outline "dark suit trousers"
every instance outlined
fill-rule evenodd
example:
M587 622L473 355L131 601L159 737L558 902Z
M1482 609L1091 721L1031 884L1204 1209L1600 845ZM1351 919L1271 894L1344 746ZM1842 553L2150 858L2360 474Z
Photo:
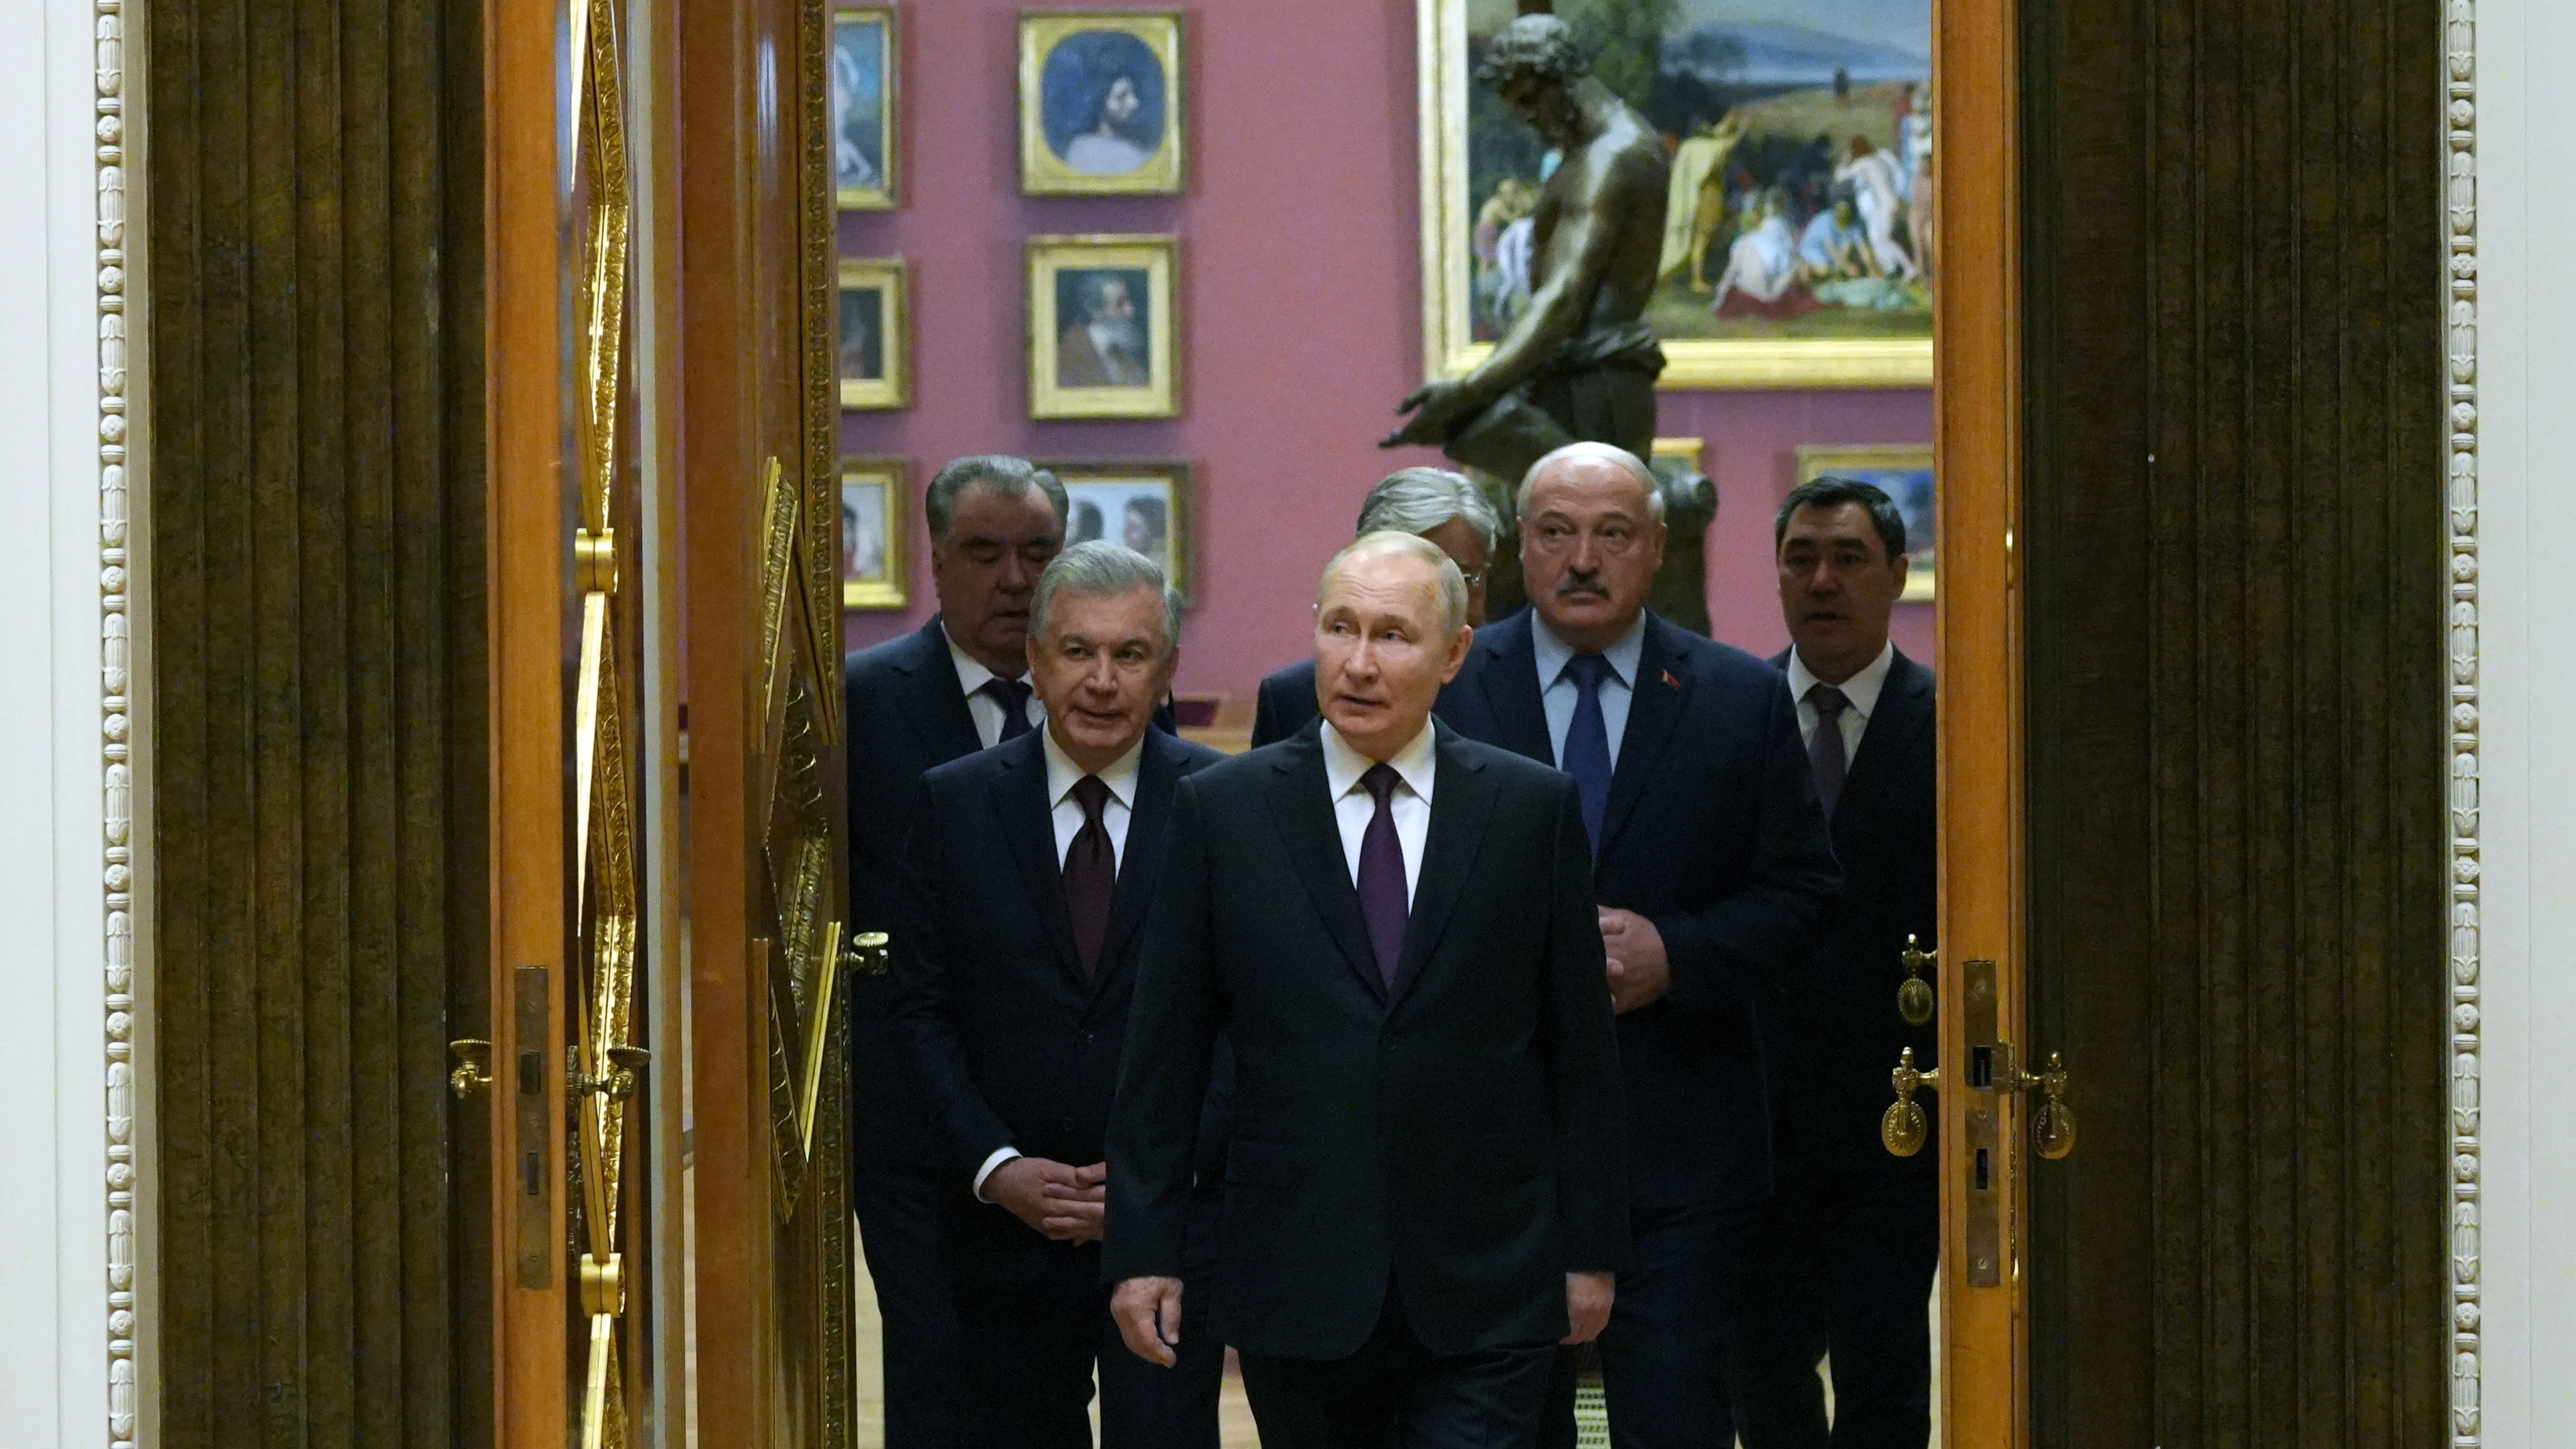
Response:
M861 1245L881 1317L886 1449L963 1449L954 1420L962 1386L955 1367L962 1348L957 1316L941 1255L943 1197L958 1190L906 1165L866 1166L853 1180L853 1204L860 1226Z
M1732 1449L1734 1432L1726 1386L1726 1335L1733 1318L1740 1244L1752 1209L1739 1205L1696 1205L1676 1208L1640 1208L1630 1213L1636 1268L1619 1276L1612 1316L1597 1345L1612 1443L1615 1449ZM1546 1449L1574 1445L1572 1354L1562 1355L1553 1378L1543 1439Z
M1783 1161L1779 1168L1777 1197L1764 1208L1745 1242L1745 1314L1732 1341L1731 1370L1741 1431L1748 1449L1925 1449L1930 1431L1930 1333L1928 1297L1938 1260L1939 1220L1935 1178L1925 1175L1882 1172L1829 1173ZM1817 1365L1829 1352L1835 1410L1829 1432Z
M1352 1356L1331 1362L1240 1354L1245 1387L1265 1449L1534 1449L1547 1391L1554 1346L1539 1344L1460 1355L1438 1355L1415 1339L1396 1289L1390 1284L1379 1322L1368 1341Z
M1195 1277L1184 1282L1184 1317L1177 1365L1168 1370L1136 1356L1126 1347L1109 1309L1111 1289L1101 1284L1101 1256L1097 1244L1051 1247L1045 1269L1032 1282L1002 1286L961 1276L956 1292L964 1331L968 1449L1091 1449L1090 1412L1096 1366L1101 1399L1101 1449L1217 1449L1224 1346L1207 1327L1210 1284Z

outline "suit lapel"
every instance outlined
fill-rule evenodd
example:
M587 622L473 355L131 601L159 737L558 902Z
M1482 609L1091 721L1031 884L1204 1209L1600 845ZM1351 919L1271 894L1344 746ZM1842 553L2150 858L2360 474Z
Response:
M1900 652L1896 655L1861 739L1835 813L1840 817L1844 804L1858 794L1865 798L1875 788L1879 777L1895 767L1895 762L1933 717L1933 681L1929 674Z
M1095 988L1116 970L1128 940L1144 916L1156 875L1165 822L1180 773L1177 747L1157 730L1145 734L1134 791L1135 795L1118 872L1110 918L1095 979Z
M1061 963L1079 985L1083 978L1064 901L1061 874L1054 847L1055 836L1040 739L1033 731L1006 746L992 790L1004 837L1021 872L1030 907L1043 922Z
M897 706L936 760L943 762L966 757L982 748L982 741L958 681L940 618L936 616L914 637L918 646L897 666L910 686L896 692Z
M1329 796L1317 721L1282 746L1267 793L1271 816L1291 865L1309 895L1327 931L1353 971L1382 999L1385 991L1368 938Z
M1454 748L1458 736L1443 727L1438 742L1431 814L1407 928L1404 951L1394 983L1393 1000L1399 1002L1420 975L1474 873L1474 867L1495 803L1495 790L1481 763Z
M1481 662L1477 681L1498 729L1493 743L1546 765L1557 765L1537 676L1529 613L1525 611L1493 627L1491 652Z
M1673 626L1649 612L1628 712L1604 817L1602 838L1597 856L1605 858L1642 795L1686 707L1694 684Z

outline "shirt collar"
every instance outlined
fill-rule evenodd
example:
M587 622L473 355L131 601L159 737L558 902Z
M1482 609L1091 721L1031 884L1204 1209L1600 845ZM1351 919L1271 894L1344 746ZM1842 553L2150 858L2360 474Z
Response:
M1532 641L1541 692L1553 687L1577 652L1556 635L1533 608L1530 614ZM1641 660L1646 619L1642 609L1629 629L1602 654L1620 684L1633 692Z
M988 682L997 676L992 671L961 648L942 621L942 634L964 695L971 699Z
M1041 728L1046 766L1050 807L1061 805L1086 772L1063 751L1050 728ZM1119 804L1133 811L1144 739L1141 735L1125 754L1097 774Z
M1875 659L1837 687L1848 701L1850 710L1865 721L1874 714L1874 708L1892 666L1894 654L1892 639ZM1793 699L1803 702L1809 690L1821 681L1805 665L1803 657L1793 645L1790 651L1788 679Z
M1343 738L1328 719L1322 723L1320 734L1331 799L1337 800L1359 787L1361 777L1374 763ZM1436 759L1436 726L1427 721L1419 734L1385 763L1392 767L1406 786L1427 804L1431 800Z

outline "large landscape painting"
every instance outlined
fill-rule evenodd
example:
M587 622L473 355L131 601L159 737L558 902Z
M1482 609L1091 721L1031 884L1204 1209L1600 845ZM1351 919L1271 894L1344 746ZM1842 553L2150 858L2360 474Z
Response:
M1659 287L1648 316L1673 359L1666 383L1680 386L1885 385L1929 382L1932 289L1938 265L1934 220L1929 0L1558 0L1554 11L1572 26L1598 77L1662 134L1672 166ZM1555 161L1538 138L1471 77L1485 40L1516 15L1514 0L1423 0L1426 322L1435 370L1460 371L1505 329L1530 292L1530 210Z

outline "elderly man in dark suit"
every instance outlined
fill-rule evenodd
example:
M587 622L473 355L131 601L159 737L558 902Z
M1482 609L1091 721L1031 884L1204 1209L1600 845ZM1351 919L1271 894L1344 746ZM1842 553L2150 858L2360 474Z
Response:
M1623 1112L1581 807L1565 777L1433 725L1430 706L1469 648L1465 584L1453 561L1419 537L1382 532L1359 539L1328 566L1320 591L1316 646L1323 718L1291 738L1183 780L1146 940L1109 1150L1107 1270L1127 1343L1162 1364L1186 1346L1182 1268L1196 1134L1215 1040L1230 1037L1237 1075L1213 1332L1236 1347L1265 1444L1281 1449L1520 1449L1534 1443L1556 1342L1589 1339L1607 1317L1627 1249Z
M1747 1237L1745 1329L1731 1340L1739 1429L1751 1449L1924 1449L1930 1433L1929 1293L1940 1250L1935 1151L1897 1159L1882 1146L1877 1125L1890 1100L1889 1072L1907 1046L1928 1069L1937 1037L1929 1024L1908 1024L1898 1006L1909 938L1931 947L1937 923L1935 676L1892 646L1888 624L1908 571L1904 517L1884 492L1865 482L1828 477L1794 490L1774 523L1780 596L1794 646L1773 661L1787 676L1847 883L1805 980L1764 1000L1764 1027L1774 1089L1775 1195ZM1829 1431L1817 1366L1829 1353L1835 1402Z
M1839 880L1787 688L1765 662L1675 627L1644 607L1664 546L1660 493L1641 459L1606 444L1576 443L1543 457L1524 478L1519 505L1521 553L1533 609L1487 629L1439 704L1440 717L1463 734L1559 767L1576 782L1591 847L1626 1085L1635 1261L1599 1347L1613 1445L1626 1449L1731 1446L1723 1341L1731 1319L1739 1237L1755 1206L1771 1193L1769 1123L1756 1001L1804 971ZM1572 1444L1570 1367L1561 1369L1552 1417L1555 1443Z
M1045 570L1033 598L1028 673L1047 713L1043 728L931 771L924 780L894 939L897 1031L942 1148L947 1265L964 1327L969 1444L1088 1449L1094 1372L1100 1387L1102 1442L1113 1449L1215 1449L1223 1346L1212 1334L1187 1333L1179 1371L1164 1374L1122 1349L1099 1270L1106 1126L1127 1026L1141 922L1155 889L1165 822L1179 781L1223 756L1149 727L1177 660L1179 604L1158 563L1113 543L1090 542L1070 547Z
M1029 604L1041 573L1062 547L1067 499L1060 481L1024 460L992 454L958 459L941 470L924 491L939 612L922 630L856 654L845 665L851 923L854 931L895 931L898 870L923 776L930 768L1029 733L1044 714L1025 679ZM863 1247L881 1318L888 1449L951 1449L962 1445L953 1416L964 1390L954 1367L963 1351L951 1292L940 1267L946 1181L927 1114L900 1065L890 1019L890 982L860 981L847 997L852 1043L852 1182Z
M1435 544L1457 564L1468 587L1467 624L1478 629L1485 624L1486 582L1499 537L1500 521L1479 485L1460 473L1428 467L1410 467L1391 473L1370 489L1358 516L1354 538L1382 530L1412 534ZM1259 686L1252 744L1257 747L1291 737L1317 717L1316 663L1311 656L1272 672Z

